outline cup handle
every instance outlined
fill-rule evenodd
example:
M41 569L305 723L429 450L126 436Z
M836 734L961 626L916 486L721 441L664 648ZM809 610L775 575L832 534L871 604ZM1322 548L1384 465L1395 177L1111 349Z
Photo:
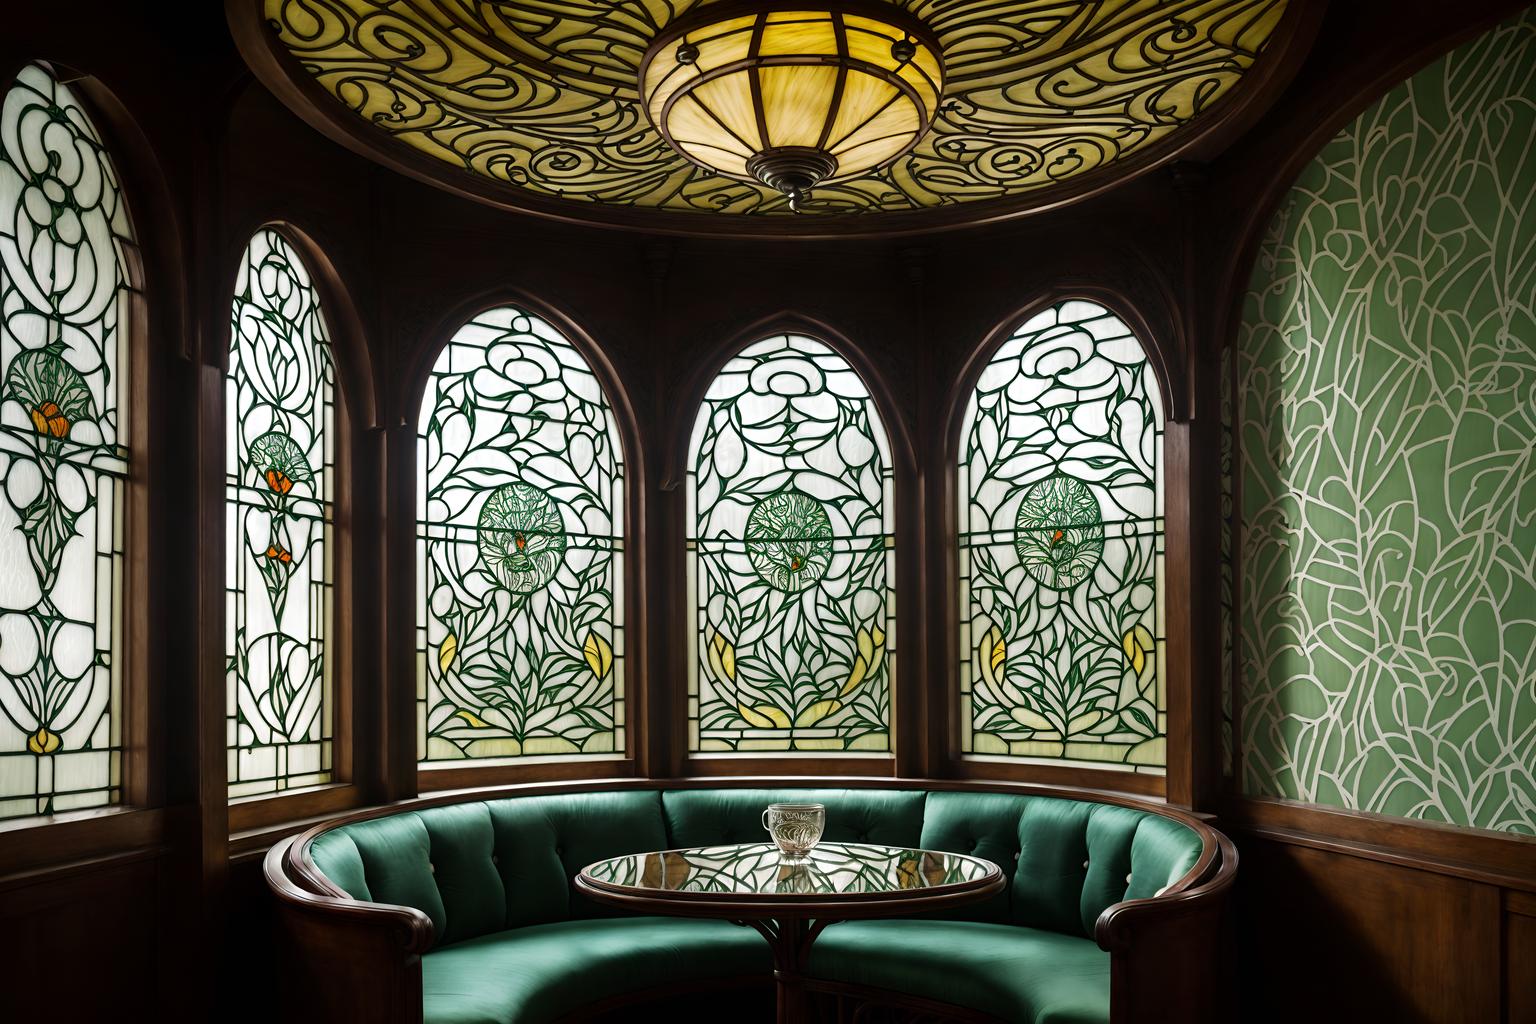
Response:
M763 830L771 832L771 828L768 823L768 809L765 808L762 812L760 819Z

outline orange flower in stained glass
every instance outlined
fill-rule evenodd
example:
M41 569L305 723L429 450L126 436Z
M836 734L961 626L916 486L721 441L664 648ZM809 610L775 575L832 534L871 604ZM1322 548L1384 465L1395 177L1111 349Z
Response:
M62 412L57 404L51 401L44 401L40 407L35 407L30 410L30 417L38 433L45 433L57 438L67 437L71 422Z
M67 437L75 423L95 417L89 388L81 374L62 357L63 347L56 343L45 348L24 353L13 362L5 383L6 396L18 401L27 411L32 424L38 433L50 438L61 439Z
M297 483L307 483L313 479L313 474L303 450L291 437L280 431L271 431L259 437L251 443L248 452L249 462L269 491L280 497L286 497Z
M286 549L279 545L269 545L264 556L270 560L281 562L286 565L292 563L292 554Z

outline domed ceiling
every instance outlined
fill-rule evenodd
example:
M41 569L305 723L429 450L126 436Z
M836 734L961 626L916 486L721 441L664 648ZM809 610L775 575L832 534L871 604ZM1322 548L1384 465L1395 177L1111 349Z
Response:
M734 0L251 0L230 4L231 22L245 55L266 83L301 114L347 144L415 174L498 205L572 219L679 230L770 227L801 233L814 221L856 222L854 233L900 225L908 229L1008 216L1092 191L1170 158L1213 128L1260 84L1298 37L1286 0L893 0L744 4ZM841 9L879 16L895 8L887 19L920 26L925 48L937 50L940 94L922 134L892 161L819 184L795 213L787 196L752 177L711 169L668 142L641 96L648 54L680 37L676 27L715 13Z

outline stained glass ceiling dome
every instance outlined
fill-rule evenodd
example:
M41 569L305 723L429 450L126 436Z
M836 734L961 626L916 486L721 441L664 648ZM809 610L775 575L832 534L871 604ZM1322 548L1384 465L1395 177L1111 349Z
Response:
M797 3L699 0L251 0L228 7L236 38L257 75L301 115L348 146L413 175L496 205L559 218L669 231L800 235L906 232L1012 216L1090 194L1208 143L1215 130L1256 115L1258 87L1294 65L1313 21L1295 0L804 0Z

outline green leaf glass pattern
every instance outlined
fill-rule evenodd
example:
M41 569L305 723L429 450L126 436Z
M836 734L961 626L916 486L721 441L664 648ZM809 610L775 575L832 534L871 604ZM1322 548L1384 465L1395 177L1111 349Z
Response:
M711 384L695 421L688 464L688 585L697 612L690 648L689 705L690 749L696 752L882 752L890 750L890 690L894 661L894 548L891 507L892 472L888 440L873 399L855 369L824 343L798 335L780 335L752 344L728 361Z
M0 578L0 819L115 804L121 797L121 654L122 504L129 454L121 442L127 394L122 326L130 293L123 250L134 243L112 161L76 96L39 65L23 67L0 106L0 401L0 564L6 567Z
M612 410L587 360L551 323L521 308L502 307L480 314L461 328L439 355L427 385L419 417L417 526L419 756L423 762L614 755L624 751L623 537L624 479L621 444Z
M335 420L334 369L318 295L299 255L279 233L267 228L254 235L242 257L232 303L231 339L226 387L226 590L229 793L232 799L327 783L333 779L332 662L327 649L333 618L333 572Z
M1241 772L1246 793L1506 832L1536 832L1536 350L1536 14L1528 10L1429 66L1385 95L1340 133L1302 172L1264 237L1247 297L1237 348L1239 409Z
M1103 767L1108 762L1145 772L1161 772L1165 759L1162 418L1158 384L1142 347L1125 323L1097 303L1073 299L1034 316L1001 346L982 372L963 419L958 474L961 609L961 733L964 753Z

